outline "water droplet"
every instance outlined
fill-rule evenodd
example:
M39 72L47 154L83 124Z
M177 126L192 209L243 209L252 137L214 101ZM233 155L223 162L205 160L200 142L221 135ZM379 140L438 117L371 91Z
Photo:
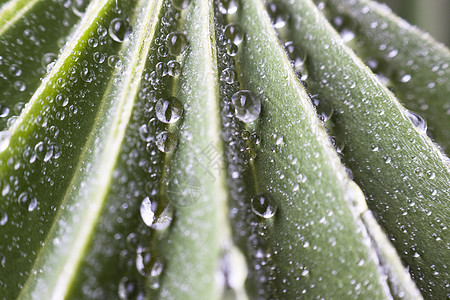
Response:
M132 30L131 24L126 20L122 18L115 18L115 19L111 21L109 28L109 34L112 39L117 42L123 42L130 34Z
M108 65L111 67L116 68L120 68L122 66L122 62L119 56L115 55L112 55L108 57Z
M7 223L8 219L8 215L4 212L3 211L0 215L0 226L3 226Z
M143 124L139 129L139 134L142 141L146 142L150 142L153 140L153 136L151 131L150 131L148 126L147 124Z
M232 43L236 45L239 45L243 40L243 34L241 29L239 25L231 23L231 24L226 25L225 29L224 30L224 34L227 40Z
M90 1L86 0L72 0L72 10L74 14L80 17L82 17L85 13L87 7Z
M296 73L303 73L305 68L304 67L304 63L306 59L306 53L302 51L297 46L296 47L292 41L289 41L284 44L285 48L292 65Z
M251 200L251 208L254 213L259 216L267 219L273 217L275 214L277 209L277 205L275 201L270 194L266 193L261 193L254 196Z
M158 148L160 151L165 153L172 152L176 147L178 143L178 141L177 137L174 133L166 131L162 131L164 132L159 133L157 137L156 138L156 144Z
M152 255L148 249L141 249L137 252L136 263L136 267L139 273L143 276L148 278L152 278L159 277L163 271L164 265L161 258L157 256Z
M331 118L333 114L334 110L332 106L324 99L320 99L315 96L312 96L311 101L312 99L313 104L316 108L319 119L320 119L324 122L325 122Z
M40 160L42 160L45 162L49 161L52 158L53 154L53 147L49 144L45 144L42 140L35 145L35 153L36 157Z
M89 69L90 68L84 67L81 71L80 73L81 77L82 80L89 83L90 81L91 83L95 76L95 75L94 71Z
M180 101L175 97L171 97L166 100L162 99L161 99L156 103L155 108L157 119L164 123L175 123L181 116L183 112L183 107Z
M398 51L397 49L394 49L392 50L388 53L388 57L391 58L395 57L396 55L397 57Z
M69 101L69 99L65 94L61 93L62 94L58 94L55 99L57 105L62 106L63 106L63 107L67 105Z
M120 281L118 287L118 295L121 300L141 300L145 299L145 298L144 294L140 292L138 286L136 282L126 277L123 277Z
M180 32L172 32L167 36L166 43L166 44L168 48L171 55L176 56L180 55L181 54L187 49L187 44L188 46L186 35Z
M102 53L98 52L96 52L93 54L93 58L95 62L99 64L103 63L106 59L106 55Z
M192 0L172 0L172 3L175 8L179 10L182 10L188 7L191 1Z
M9 70L10 74L14 76L14 77L18 77L22 74L22 70L21 69L18 65L14 64L12 64L11 66L10 64Z
M233 14L237 12L238 6L238 2L235 0L220 0L219 3L219 11L223 14Z
M53 53L47 53L45 54L44 54L41 60L41 64L44 69L48 71L51 64L54 64L57 58L57 55Z
M270 17L271 17L273 25L276 28L280 28L284 27L289 19L290 15L288 13L281 5L271 2L272 3L268 3L266 7Z
M174 60L172 60L167 63L168 71L168 75L174 77L180 75L181 71L181 67L180 63Z
M23 192L19 195L18 200L20 204L26 205L29 212L33 211L37 207L38 203L36 198L29 196L30 195L26 192Z
M225 68L221 73L220 80L225 82L229 84L232 84L236 82L236 72L231 68Z
M238 51L238 49L237 45L236 45L232 43L228 43L226 46L227 54L232 57L236 56Z
M413 112L409 111L406 112L406 113L408 117L414 125L415 126L420 130L422 131L426 131L427 127L426 121L419 115Z
M6 130L4 131L0 131L0 153L1 153L7 149L9 145L10 141L12 135L10 131Z
M403 76L402 75L401 82L404 83L409 82L411 78L411 75L407 74Z
M255 121L259 117L261 110L261 102L259 98L254 96L250 91L246 90L241 90L233 95L231 99L235 109L236 117L240 120L245 123L249 123Z
M155 205L153 205L153 210L152 207L152 203L148 196L141 202L140 210L140 214L142 219L145 224L149 227L153 224L154 218L154 213Z

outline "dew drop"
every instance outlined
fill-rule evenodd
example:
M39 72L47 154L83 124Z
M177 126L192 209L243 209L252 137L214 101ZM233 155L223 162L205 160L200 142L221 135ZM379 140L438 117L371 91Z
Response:
M174 60L172 60L167 63L168 73L169 76L175 77L179 75L180 75L181 71L181 67L180 63Z
M243 40L243 34L241 29L239 25L231 23L231 24L226 25L225 29L224 30L224 34L227 40L232 43L236 45L239 45Z
M232 14L236 13L238 8L238 4L237 0L220 0L219 3L219 11L223 14Z
M231 99L235 109L236 117L240 120L245 123L249 123L255 121L259 117L261 110L261 102L259 98L254 96L250 91L246 90L241 90L234 94Z
M156 103L155 108L157 119L164 123L174 123L178 120L179 120L183 112L183 107L180 101L175 97L169 97L167 100L161 99Z
M427 127L426 121L419 115L413 112L409 111L406 112L408 117L414 125L415 126L420 130L422 131L426 131Z
M153 223L154 219L154 210L153 210L155 207L152 208L152 203L148 196L141 202L140 210L140 214L143 221L148 227L151 227Z
M82 17L85 13L87 7L90 1L86 0L72 0L72 10L74 14L80 17Z
M136 282L126 277L123 277L120 281L118 287L118 295L121 300L128 300L137 299L141 300L145 299L144 294L140 293Z
M22 73L22 72L21 68L17 65L16 64L12 64L11 66L10 64L9 70L10 74L15 77L19 77Z
M123 42L130 35L131 31L131 24L126 20L122 18L116 18L111 21L109 28L109 34L112 39L117 42Z
M141 249L137 252L136 263L136 268L141 275L145 277L150 278L159 277L163 271L164 265L160 257L152 255L148 249Z
M181 10L182 10L188 7L191 1L192 0L172 0L172 4L176 9Z
M404 83L409 82L411 78L411 75L407 74L403 76L402 75L401 82Z
M160 151L165 153L172 152L176 147L178 143L177 137L174 133L166 131L162 131L164 132L159 133L156 138L156 144L158 148Z
M236 82L236 72L231 68L227 68L222 71L220 76L220 80L227 83L228 84L232 84Z
M261 193L254 196L251 200L251 208L254 213L259 216L267 219L273 217L275 214L277 210L277 205L271 195L267 193Z
M55 99L57 105L62 106L63 106L63 107L67 105L69 101L69 99L65 94L61 93L62 94L58 94Z
M316 97L313 96L311 99L317 111L318 117L324 122L325 122L331 118L333 114L334 110L332 106L324 99L320 99Z
M187 46L188 45L186 35L180 32L172 32L167 36L166 43L166 44L170 54L174 56L177 56L181 54L186 50Z
M296 73L303 73L304 71L304 63L306 59L306 53L302 51L297 46L296 47L292 41L289 41L284 44L285 48L292 65Z
M0 153L1 153L7 149L9 145L10 141L12 135L10 131L6 130L4 131L0 131Z
M228 55L232 57L236 56L238 51L238 49L237 45L236 45L232 43L228 43L226 46L226 50Z
M267 4L267 10L272 20L273 26L278 29L284 27L289 19L290 16L286 10L278 4L272 2Z
M0 215L0 226L3 226L7 223L8 219L8 215L4 212L3 211Z

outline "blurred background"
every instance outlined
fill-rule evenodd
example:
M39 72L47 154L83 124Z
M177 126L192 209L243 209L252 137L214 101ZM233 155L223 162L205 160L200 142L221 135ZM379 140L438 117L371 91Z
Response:
M396 14L405 19L410 23L415 25L428 32L437 40L450 47L450 0L377 0L380 2L387 4Z

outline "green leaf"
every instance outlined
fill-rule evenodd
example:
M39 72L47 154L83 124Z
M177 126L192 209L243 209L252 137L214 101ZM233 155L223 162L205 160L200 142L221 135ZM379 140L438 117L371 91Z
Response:
M334 135L346 145L343 154L343 161L353 172L355 180L366 194L368 204L387 233L423 294L431 298L445 298L448 275L446 264L449 258L448 244L444 241L449 238L445 225L448 221L450 173L448 158L443 155L422 130L416 128L407 116L407 112L394 97L348 48L344 46L338 35L326 21L325 17L307 0L291 3L283 1L292 12L292 30L288 35L306 50L311 90L328 100L334 107L333 121L330 126Z
M396 95L407 108L422 115L428 124L428 131L448 155L450 154L450 100L448 96L450 92L450 50L437 42L427 34L394 15L388 8L372 1L362 0L358 1L328 1L331 8L339 15L351 18L355 27L351 29L356 33L357 42L354 47L358 54L373 63L376 71L389 78Z
M411 177L415 168L407 165L393 171L366 158L370 136L359 133L371 122L399 122L398 139L414 139L416 146L402 152L401 162L413 151L429 159L420 162L423 167L434 166L437 195L444 194L448 168L442 155L423 133L419 133L402 113L401 106L342 43L310 1L299 1L294 22L306 22L307 33L301 33L298 40L308 53L308 92L297 77L261 0L246 0L241 3L200 0L190 1L142 0L129 1L101 0L68 2L58 1L54 11L44 11L53 1L41 0L22 13L1 15L0 20L15 19L0 35L0 44L16 43L13 36L29 28L29 19L34 19L46 29L54 18L68 27L41 34L42 47L30 47L28 70L35 75L23 77L30 100L18 118L10 116L6 130L0 132L0 286L6 289L4 299L150 299L349 298L387 299L391 298L422 299L401 260L403 248L394 248L368 208L361 190L348 176L327 134L332 133L346 142L344 162L354 170L355 178L367 194L367 173L357 174L358 166L380 168L390 184L376 184L370 191L379 204L386 199L379 195L393 189L401 172ZM309 93L323 84L321 67L325 62L337 68L330 82L333 88L321 87L319 92L328 96L337 90L333 106L338 107L343 85L342 67L354 72L345 80L358 80L358 86L376 99L382 95L395 106L386 110L387 117L361 117L363 108L342 110L343 124L334 120L327 130L318 118ZM49 73L39 82L45 72L38 63L46 52L58 49L57 39L68 39ZM14 106L24 96L10 89L14 79L8 75L1 86L3 95L11 95L4 107ZM15 53L9 45L5 50L10 57L1 66L0 75L8 70L13 62L25 62L26 51ZM372 209L385 227L399 220L376 206ZM425 235L415 231L412 242L404 240L406 247L416 247ZM445 220L446 204L442 203L430 210ZM343 57L322 50L324 43L333 43ZM400 203L393 209L404 209L412 216L414 208ZM427 249L435 256L442 248L439 243ZM427 218L412 220L427 230ZM416 182L413 188L424 192L430 187ZM421 268L429 263L418 262L410 263L410 268ZM435 232L445 241L445 228ZM2 9L13 6L21 1L9 1ZM318 33L316 40L305 38ZM379 142L387 144L389 136ZM65 16L58 18L57 9Z

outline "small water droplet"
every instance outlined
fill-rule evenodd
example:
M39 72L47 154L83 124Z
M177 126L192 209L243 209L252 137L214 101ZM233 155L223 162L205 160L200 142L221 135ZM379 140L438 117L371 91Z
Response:
M7 223L8 219L8 215L4 212L3 211L0 215L0 226L3 226Z
M325 122L331 118L333 114L334 110L332 106L324 99L320 99L316 97L318 96L312 96L311 99L317 111L318 117L324 122Z
M63 107L67 105L69 101L69 99L65 94L61 93L57 95L55 99L57 105L62 106L63 106Z
M174 77L180 75L181 71L181 67L180 63L174 60L172 60L167 63L168 71L168 75Z
M172 4L176 9L181 10L182 10L188 7L191 1L192 0L172 0Z
M156 138L156 144L158 148L160 151L165 153L172 152L176 147L178 143L178 141L177 137L174 133L166 131L162 131L164 132L159 133L157 137Z
M405 83L410 81L411 77L411 75L407 74L403 76L402 75L401 82Z
M237 12L238 6L238 2L235 0L220 0L219 3L219 11L223 14L233 14Z
M85 13L87 7L90 1L86 0L72 0L72 10L74 14L80 17L82 17Z
M409 111L406 112L406 113L408 117L414 125L415 126L420 130L422 131L426 131L427 127L426 121L419 115L413 112Z
M221 73L220 80L225 82L229 84L232 84L236 82L236 72L231 68L225 68Z
M228 55L232 57L236 56L238 51L238 49L237 45L236 45L232 43L228 43L226 46L226 50Z
M154 218L154 211L155 207L154 206L152 210L152 203L148 196L141 202L140 210L140 214L142 219L145 224L149 227L153 224Z
M238 45L243 41L243 34L241 29L239 25L231 23L231 24L226 25L225 29L224 30L224 34L227 40L231 43Z
M9 70L10 74L15 77L19 77L22 73L22 72L21 68L17 65L16 64L12 64L11 66L10 64Z
M163 271L164 265L161 258L157 256L151 254L148 249L139 249L137 253L136 262L136 267L139 273L143 276L148 278L152 278L159 277Z
M235 109L236 117L240 120L245 123L249 123L255 121L259 116L261 112L261 102L259 98L254 96L250 91L246 90L241 90L234 94L231 99Z
M1 153L7 149L9 145L10 141L12 135L10 131L6 130L4 131L0 131L0 153Z
M123 42L130 34L132 30L131 24L126 20L122 18L116 18L111 21L109 28L109 34L112 39L117 42Z
M156 103L155 108L157 119L164 123L174 123L179 120L182 115L183 111L183 107L180 101L175 97L170 97L167 99L161 99Z
M183 53L187 48L188 42L187 44L187 39L184 33L178 32L172 32L167 36L166 43L166 44L171 55L176 56L177 56Z
M254 213L259 216L267 219L273 217L275 214L277 209L277 205L275 201L270 194L266 193L261 193L254 196L251 200L251 208Z
M144 295L139 290L138 286L136 282L126 277L123 277L120 281L118 287L118 295L121 300L141 300L145 299Z
M274 27L278 29L284 27L289 19L291 17L290 16L286 10L281 5L271 2L266 5L268 13L271 18Z

